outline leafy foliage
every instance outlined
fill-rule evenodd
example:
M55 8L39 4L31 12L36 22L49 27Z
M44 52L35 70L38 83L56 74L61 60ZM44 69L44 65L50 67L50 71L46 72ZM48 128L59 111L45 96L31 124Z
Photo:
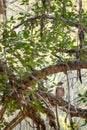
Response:
M69 0L62 1L54 0L50 0L46 1L42 0L38 0L38 1L31 4L30 12L26 11L27 10L18 12L17 18L13 15L7 19L3 20L2 24L3 26L3 33L0 39L0 53L1 57L0 64L0 93L1 105L7 104L7 109L6 113L8 117L18 110L22 112L24 117L29 114L26 114L28 109L33 110L37 113L36 118L40 119L40 114L43 113L48 114L48 109L45 108L47 104L43 96L40 100L41 95L37 94L39 90L46 93L50 93L55 85L55 83L49 80L53 78L45 77L41 78L42 73L47 66L58 64L67 64L67 62L79 59L84 62L87 57L87 40L86 36L87 28L86 30L87 24L87 11L82 9L81 16L76 5L73 1ZM20 8L28 7L30 0L21 0L20 4ZM83 95L81 94L77 95L80 97L80 101L87 102L87 91ZM86 37L83 39L80 38L79 35L75 36L77 31L83 31ZM8 125L4 118L1 121L1 127L9 126ZM38 123L33 116L29 113L31 119L35 122L37 127ZM54 120L53 115L51 115L51 119L49 116L49 124ZM74 123L75 127L77 127L77 123ZM51 85L47 86L49 81ZM44 124L41 119L41 125ZM6 18L5 12L3 15ZM84 42L81 44L81 40ZM78 52L78 58L76 56ZM82 44L82 49L80 46ZM54 129L56 126L54 124ZM66 75L66 72L63 73ZM69 128L72 129L72 126ZM49 113L51 113L49 109Z

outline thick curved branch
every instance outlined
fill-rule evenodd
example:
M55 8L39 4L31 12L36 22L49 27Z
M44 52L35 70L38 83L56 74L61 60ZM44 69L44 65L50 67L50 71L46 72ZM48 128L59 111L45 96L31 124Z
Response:
M67 113L68 112L68 102L60 98L57 98L55 95L49 93L43 92L42 91L39 91L39 92L43 97L48 97L49 100L51 104L51 102L55 102L55 105L58 104L58 106L61 106L61 108L60 109ZM81 117L81 118L87 118L87 109L81 109L81 108L77 108L72 105L70 105L70 113L72 117ZM56 102L55 101L56 101Z
M26 90L27 88L35 83L39 80L45 77L56 73L70 71L80 69L87 69L87 60L85 61L73 60L75 61L66 62L64 63L62 62L55 65L51 65L39 71L35 71L30 75L28 76L26 81L24 80L23 82L25 86L25 88L22 88ZM34 77L36 78L33 78Z

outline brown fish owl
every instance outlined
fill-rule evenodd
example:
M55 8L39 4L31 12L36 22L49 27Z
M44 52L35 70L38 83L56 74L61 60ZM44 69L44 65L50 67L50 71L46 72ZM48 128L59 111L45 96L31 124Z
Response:
M58 82L56 89L56 97L63 98L64 98L64 94L65 92L63 87L62 86L63 83L62 82Z

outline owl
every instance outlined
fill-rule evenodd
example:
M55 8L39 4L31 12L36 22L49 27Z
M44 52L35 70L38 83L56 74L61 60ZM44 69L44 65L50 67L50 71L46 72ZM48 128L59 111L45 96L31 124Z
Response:
M56 97L60 98L64 98L64 94L65 92L63 86L62 88L62 84L64 83L60 82L57 84L56 91Z

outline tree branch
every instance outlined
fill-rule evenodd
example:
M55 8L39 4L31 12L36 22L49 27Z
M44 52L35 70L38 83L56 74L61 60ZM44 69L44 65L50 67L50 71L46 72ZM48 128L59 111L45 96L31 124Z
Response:
M71 53L69 54L75 53L76 55L77 49L67 49L55 48L58 52L67 53ZM87 54L87 49L78 49L79 54L81 52L83 54Z
M63 18L57 18L53 15L48 14L44 14L44 18L51 19L53 20L54 19L64 23L67 25L70 25L68 26L79 28L80 24L79 23L75 23L71 21L67 20ZM42 17L42 15L38 16L31 16L22 22L21 22L17 25L13 27L9 32L8 30L9 33L13 31L15 29L28 22L31 22L32 20L41 19ZM83 27L83 29L87 34L87 28Z
M18 125L25 117L23 114L19 113L7 126L2 130L12 130L16 125L17 127L17 123Z
M2 119L7 107L7 104L4 104L0 110L0 121Z
M41 91L37 91L44 97L48 97L49 101L52 102L50 101L55 102L55 101L58 103L54 103L56 104L54 105L59 104L57 105L63 107L58 109L60 109L67 113L68 111L68 102L64 100L61 98L57 98L55 95ZM70 105L70 114L72 117L76 117L87 118L87 109L85 109L77 108L72 105Z
M25 88L22 88L26 90L29 86L33 85L34 83L36 83L36 80L35 79L37 79L37 81L47 76L51 75L56 73L59 73L59 72L66 72L67 71L77 70L77 69L87 69L87 60L85 61L74 60L75 61L65 62L64 64L63 62L59 63L55 65L50 65L50 66L38 71L35 71L32 73L33 77L30 75L26 79L26 81L24 80L23 83L25 85ZM35 77L35 79L33 77Z

